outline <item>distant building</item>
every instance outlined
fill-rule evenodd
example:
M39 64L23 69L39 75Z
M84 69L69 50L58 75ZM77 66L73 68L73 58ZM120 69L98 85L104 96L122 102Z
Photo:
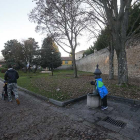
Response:
M62 63L62 65L56 69L72 69L72 57L61 57Z
M84 54L85 50L81 50L83 51L80 51L76 53L75 54L75 59L78 60L82 58L83 56L83 52Z
M62 65L72 65L72 57L61 57L62 63Z
M5 61L6 60L2 59L0 61L0 67L3 67L1 66L5 64Z

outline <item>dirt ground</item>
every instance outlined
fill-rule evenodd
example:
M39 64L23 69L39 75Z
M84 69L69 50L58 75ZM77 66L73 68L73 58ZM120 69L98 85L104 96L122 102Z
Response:
M108 136L108 132L113 134L115 132L106 129L102 127L92 124L89 125L89 123L79 119L75 117L75 119L72 118L62 110L62 108L53 105L44 101L39 100L21 91L19 92L20 96L20 100L21 104L18 106L13 98L13 102L3 101L1 97L0 100L0 140L115 140L115 139ZM127 98L127 97L135 99L139 99L140 92L139 85L138 87L139 82L134 79L131 79L131 82L129 87L123 86L125 87L118 87L117 84L117 79L110 81L106 75L102 76L105 84L109 90L109 94L112 95L122 96ZM93 81L93 76L80 76L82 77L78 79L83 82L84 81L89 83L92 79ZM3 82L2 84L0 81L0 90L2 91ZM74 83L72 84L74 85L79 82ZM92 90L92 86L91 89L89 90ZM79 95L78 92L77 95Z
M91 126L87 125L89 123L82 121L84 120L76 120L71 118L59 107L57 107L49 103L47 103L31 96L20 91L19 93L20 97L20 102L22 103L18 106L15 101L15 99L14 98L12 102L4 101L0 98L0 140L111 140L107 135L109 130L99 127L93 125L95 124L91 124ZM2 88L3 83L0 83L0 91Z
M130 99L139 100L140 100L140 86L139 88L140 79L138 78L129 78L128 80L129 84L128 85L124 85L120 86L118 85L118 81L117 76L114 76L114 80L110 80L108 79L108 75L102 75L104 82L105 86L106 85L109 92L109 95L117 96Z
M53 93L51 98L53 98L57 100L65 100L79 97L80 96L86 95L88 93L93 92L94 85L91 85L90 82L95 80L93 75L81 74L78 78L74 78L72 74L68 74L60 77L58 76L60 75L55 76L45 77L38 79L32 81L32 84L36 87L40 87L40 89L42 89L47 92L51 92ZM108 77L108 75L101 75L104 84L107 88L109 92L109 95L117 96L125 98L132 99L140 100L140 86L139 88L140 79L136 78L129 78L129 84L120 86L118 84L117 76L115 76L113 80L109 80ZM59 91L58 92L55 90L59 89ZM61 95L59 94L60 92L61 94Z

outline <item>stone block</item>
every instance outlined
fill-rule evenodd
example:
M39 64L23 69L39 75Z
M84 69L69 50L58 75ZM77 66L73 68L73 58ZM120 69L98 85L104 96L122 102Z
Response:
M88 93L87 96L87 106L90 108L96 108L100 106L101 106L101 100L99 96L97 95L92 94L94 93Z

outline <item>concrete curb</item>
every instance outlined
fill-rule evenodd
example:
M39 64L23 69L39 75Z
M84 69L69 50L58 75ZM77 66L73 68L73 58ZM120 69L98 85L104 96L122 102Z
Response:
M30 91L24 88L18 86L18 89L23 91L28 94L38 98L42 100L47 101L50 99L46 97L38 94Z
M33 96L45 101L49 101L49 102L58 106L63 107L69 104L80 101L87 98L87 94L74 99L72 99L64 101L60 101L50 98L45 97L41 95L39 95L35 93L23 88L18 86L18 88ZM114 96L110 95L108 95L108 99L119 101L127 103L135 104L140 105L140 101L138 100L128 99L121 97Z
M140 100L129 99L121 97L109 95L108 96L107 95L108 99L119 101L123 102L128 103L139 105L140 105Z
M28 94L38 98L45 101L49 101L49 102L61 107L63 107L71 103L73 103L77 101L79 101L83 99L86 99L87 95L81 96L77 98L68 100L61 102L63 101L60 101L50 98L45 97L41 95L39 95L36 93L30 91L24 88L18 86L18 90L19 89L26 92Z
M72 103L80 101L87 98L87 95L84 95L77 98L68 100L62 102L62 105L65 106Z
M67 100L62 102L63 101L60 101L50 98L45 97L36 93L30 91L26 89L19 86L18 85L18 89L23 90L21 91L25 91L25 93L26 93L33 96L38 98L42 100L51 102L51 103L61 107L63 107L71 103L77 102L79 101L87 98L87 94L74 99ZM140 101L138 100L131 99L127 99L122 97L112 96L113 95L108 95L108 99L119 101L127 103L135 104L140 105ZM1 81L5 81L1 78L0 79Z
M86 98L87 96L88 95L81 96L77 98L65 101L61 102L63 101L60 101L50 98L45 97L41 95L39 95L24 88L18 86L18 90L19 89L26 92L26 93L38 98L45 101L48 101L58 106L63 107L71 103L73 103L77 101L79 101Z
M17 86L19 90L21 90L28 94L38 98L42 100L47 101L50 99L48 98L43 96L28 90L19 86ZM5 81L1 78L0 79L1 81Z
M68 100L66 101L62 101L64 102L60 101L50 98L48 98L46 97L33 92L19 86L18 85L18 89L23 91L28 94L38 98L42 100L51 102L51 103L61 107L63 107L71 103L73 103L77 101L79 101L86 98L87 96L88 95L81 96L77 98ZM1 78L0 79L1 81L5 81Z

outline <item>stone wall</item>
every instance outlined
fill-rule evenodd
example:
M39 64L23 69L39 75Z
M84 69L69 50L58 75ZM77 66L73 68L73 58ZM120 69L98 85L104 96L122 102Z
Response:
M99 51L98 51L93 54L87 56L81 59L76 61L77 67L78 70L81 71L94 72L97 64L99 64L99 68L102 72L104 74L109 74L109 51L107 49L103 49ZM127 47L126 51L127 55L128 72L129 77L136 77L140 78L140 44L132 47ZM114 74L117 75L118 71L118 64L116 54L115 52L114 59Z

